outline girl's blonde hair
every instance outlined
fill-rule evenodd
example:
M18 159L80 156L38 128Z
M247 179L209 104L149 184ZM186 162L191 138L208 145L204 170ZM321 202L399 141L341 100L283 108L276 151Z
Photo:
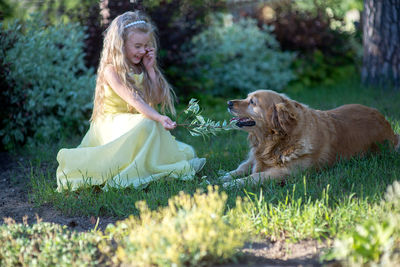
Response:
M152 86L160 86L162 94L161 98L155 97L161 100L161 110L164 112L166 108L173 114L175 114L174 101L175 94L171 87L164 77L159 68L155 59L154 69L156 74L158 84L152 84L151 80L142 62L135 66L130 66L126 58L125 51L125 43L130 33L140 32L150 34L150 44L155 50L155 54L157 54L157 40L154 26L148 17L139 11L127 12L115 18L107 29L103 44L103 48L97 74L96 86L94 100L94 106L91 121L103 113L104 88L107 84L104 77L104 72L107 65L112 65L123 83L131 90L132 94L139 94L143 99L147 103L154 108L157 104L152 100L154 96L151 91ZM131 67L134 67L137 72L143 72L143 90L139 89L134 80L129 74ZM136 21L141 22L132 25L131 23ZM130 107L130 111L133 111L133 107Z

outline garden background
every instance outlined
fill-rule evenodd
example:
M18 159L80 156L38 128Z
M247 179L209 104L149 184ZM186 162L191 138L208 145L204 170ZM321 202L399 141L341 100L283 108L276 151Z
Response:
M261 88L276 90L316 109L330 109L346 103L359 103L377 108L385 115L396 132L400 134L399 51L399 33L400 3L396 1L348 0L253 1L237 0L171 0L125 1L64 0L22 1L0 0L0 82L1 86L0 137L1 141L0 214L4 221L0 228L0 265L127 265L192 266L221 264L243 266L251 263L257 265L320 265L325 264L364 265L373 264L392 266L399 263L400 231L400 186L395 182L400 176L400 159L398 153L385 146L380 153L337 163L334 167L317 172L307 171L288 179L284 183L269 181L261 185L227 189L214 188L221 173L234 169L246 156L248 149L245 132L227 131L205 138L193 136L185 129L179 127L172 132L178 139L194 146L199 156L207 158L207 165L193 181L157 181L142 189L131 188L102 191L95 187L87 187L77 192L55 192L56 154L61 147L77 147L89 125L97 66L102 45L103 32L114 17L128 10L141 9L148 13L157 26L160 43L159 60L162 68L178 97L177 109L182 111L192 97L198 99L204 116L216 121L229 120L230 116L226 110L226 100L245 97L249 92ZM384 18L380 28L370 24L372 16L378 21L379 15Z

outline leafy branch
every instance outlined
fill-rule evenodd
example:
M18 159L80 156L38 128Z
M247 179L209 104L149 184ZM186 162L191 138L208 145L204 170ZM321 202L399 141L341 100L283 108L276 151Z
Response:
M186 128L192 136L203 136L203 137L211 135L215 135L219 132L227 130L238 129L236 125L236 121L231 121L227 122L225 119L223 122L218 121L214 121L208 118L203 117L201 114L201 110L197 99L192 98L189 103L187 108L177 115L176 120L178 122L177 125ZM181 117L182 113L186 114L185 119L179 123L179 118Z

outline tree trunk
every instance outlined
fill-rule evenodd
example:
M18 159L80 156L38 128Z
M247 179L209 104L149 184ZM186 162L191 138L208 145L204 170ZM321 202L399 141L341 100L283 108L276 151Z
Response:
M364 52L363 57L362 80L365 85L380 86L387 88L394 88L400 91L400 0L364 0L363 27L363 42Z

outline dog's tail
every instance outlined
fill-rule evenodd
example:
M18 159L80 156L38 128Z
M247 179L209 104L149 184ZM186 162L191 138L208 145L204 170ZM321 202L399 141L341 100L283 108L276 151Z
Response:
M397 140L397 144L396 142L395 147L396 151L400 153L400 135L398 134L396 134Z

